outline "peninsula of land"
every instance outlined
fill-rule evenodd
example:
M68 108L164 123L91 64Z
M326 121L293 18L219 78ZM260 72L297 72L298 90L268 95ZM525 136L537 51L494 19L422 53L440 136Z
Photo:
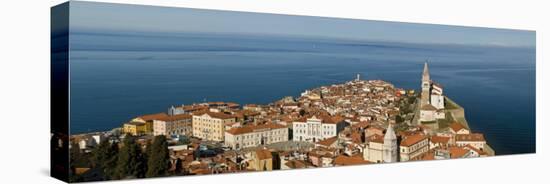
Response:
M444 95L442 85L433 81L430 77L428 66L425 62L422 74L421 90L402 89L382 80L362 80L359 75L354 79L347 82L306 90L297 97L288 96L269 104L248 104L242 105L230 102L208 102L174 106L170 107L164 112L142 115L122 123L121 127L110 131L70 135L71 177L74 181L83 181L151 177L174 175L189 175L325 167L365 164L480 157L493 156L495 153L487 143L483 134L470 130L462 107Z

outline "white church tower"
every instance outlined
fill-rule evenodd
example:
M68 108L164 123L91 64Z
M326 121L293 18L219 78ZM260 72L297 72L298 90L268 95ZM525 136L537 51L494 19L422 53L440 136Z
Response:
M393 162L397 162L398 160L398 155L397 138L395 133L391 124L389 124L384 137L384 141L383 150L384 150L383 157L384 162L388 163Z
M431 81L427 62L425 62L422 77L422 82L421 86L422 88L420 106L420 113L419 122L426 122L435 121L438 119L445 119L445 114L444 110L445 98L443 95L443 87L436 83Z
M427 61L426 63L425 61L424 66L422 77L421 90L422 88L421 95L421 100L420 107L425 106L423 105L429 104L430 98L430 90L431 84L429 71Z

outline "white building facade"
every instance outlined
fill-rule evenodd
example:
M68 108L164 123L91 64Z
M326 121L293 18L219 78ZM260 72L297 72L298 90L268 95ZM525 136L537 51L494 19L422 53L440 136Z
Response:
M342 131L347 124L343 118L324 117L324 118L319 117L315 116L310 117L305 122L297 121L293 122L293 141L300 141L317 142L329 138L337 136L340 131Z
M363 151L363 159L371 162L380 163L384 162L387 163L395 162L399 161L398 157L399 153L397 142L397 138L395 132L390 124L386 130L383 138L379 135L374 135L370 136L365 147Z
M267 145L275 143L288 141L289 133L287 127L282 125L276 124L266 124L264 125L258 125L239 127L230 129L225 132L225 139L224 144L228 147L237 150L244 148L256 147L258 146Z
M456 144L458 146L464 146L469 145L475 148L480 150L484 150L485 149L486 141L483 134L477 133L474 133L470 134L457 134L455 138Z
M407 161L418 158L420 156L425 153L429 151L429 142L428 138L424 135L420 134L416 134L416 135L409 136L402 140L400 146L400 161Z

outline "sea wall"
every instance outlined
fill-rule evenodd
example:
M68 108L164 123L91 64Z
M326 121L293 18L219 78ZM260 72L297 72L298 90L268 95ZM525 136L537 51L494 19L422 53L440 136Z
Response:
M459 105L448 97L445 97L445 112L451 114L454 120L460 123L465 127L469 129L470 129L469 125L465 117L465 113L464 108Z
M454 120L460 123L465 127L468 129L470 129L469 125L465 117L465 113L464 108L459 105L458 104L447 97L445 97L445 111L449 113L450 113ZM488 145L490 144L485 144L484 150L489 156L493 156L495 155L495 151Z

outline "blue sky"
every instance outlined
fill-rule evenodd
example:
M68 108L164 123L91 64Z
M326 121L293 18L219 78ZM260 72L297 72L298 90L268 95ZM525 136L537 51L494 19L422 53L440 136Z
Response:
M171 33L196 32L239 34L260 34L321 37L360 40L370 40L404 42L426 43L487 45L512 46L522 46L535 47L535 31L500 29L422 24L361 20L328 18L239 12L149 6L83 2L79 1L71 1L71 30L133 31L142 32L167 32Z

